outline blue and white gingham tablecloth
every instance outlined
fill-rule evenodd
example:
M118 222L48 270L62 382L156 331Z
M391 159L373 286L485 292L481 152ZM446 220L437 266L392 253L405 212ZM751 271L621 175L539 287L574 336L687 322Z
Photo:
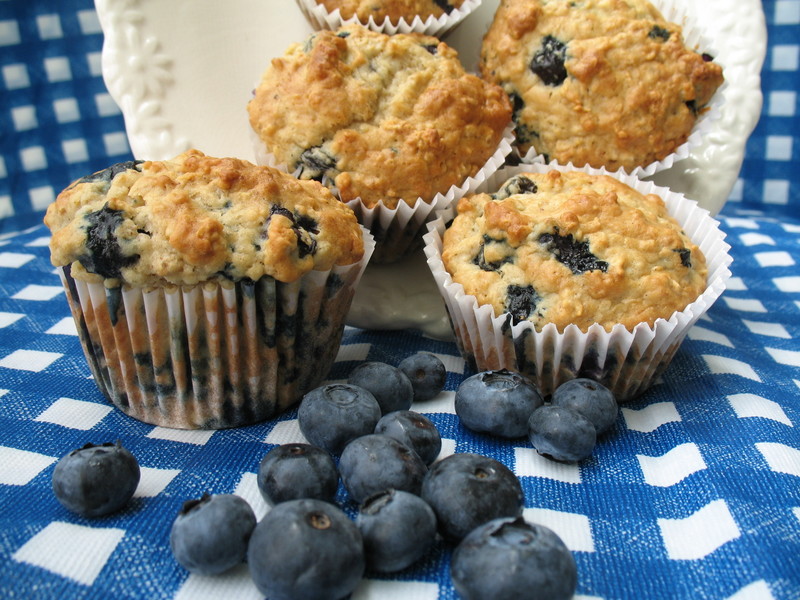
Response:
M586 463L562 466L540 458L525 441L509 442L467 432L452 410L454 389L470 373L453 343L433 340L415 331L370 331L348 328L330 379L342 379L359 362L376 359L394 364L419 349L437 353L448 367L447 390L434 400L413 407L433 419L444 437L445 452L477 452L494 456L515 470L525 488L525 517L552 527L574 552L579 569L579 598L781 599L800 599L800 193L800 127L798 123L800 0L764 1L769 32L769 48L762 75L764 98L763 116L748 144L740 179L719 218L731 244L733 278L726 292L691 332L661 381L642 397L623 408L616 427ZM238 493L251 502L260 517L267 510L255 486L258 463L272 445L298 438L294 411L263 424L226 431L175 431L133 421L108 405L92 382L58 278L49 261L48 232L41 224L42 210L71 179L130 157L122 116L103 85L100 68L102 35L91 0L0 0L0 598L177 599L259 598L244 567L217 579L192 576L173 561L168 544L169 526L184 500L209 493ZM119 439L136 455L143 470L140 486L128 509L107 518L87 520L66 512L52 495L50 481L56 459L77 447ZM448 576L450 548L441 544L417 565L392 577L370 573L353 598L436 600L456 597Z

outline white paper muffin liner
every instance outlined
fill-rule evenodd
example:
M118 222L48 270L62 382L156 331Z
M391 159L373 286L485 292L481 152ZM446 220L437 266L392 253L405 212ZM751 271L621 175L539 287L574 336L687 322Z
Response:
M358 198L345 202L354 212L359 222L369 229L375 239L376 247L371 260L372 264L385 264L394 262L408 256L420 248L423 244L422 238L426 231L426 224L434 219L437 211L443 210L452 205L465 195L474 191L503 166L506 156L511 152L513 140L513 126L508 126L505 131L502 138L495 151L476 174L464 180L461 184L451 186L445 194L439 193L429 203L419 197L413 204L400 200L395 208L388 208L381 200L373 206L368 206ZM267 151L262 140L253 131L252 136L257 164L271 166L287 172L287 166L278 164L273 154ZM338 191L332 186L333 193L338 196Z
M646 178L658 172L671 168L676 162L687 159L693 151L701 146L705 137L711 133L716 120L721 118L721 109L726 100L729 85L726 79L713 95L709 103L698 117L686 141L662 159L630 170L621 167L619 173L633 175L639 178ZM708 54L714 57L714 61L723 68L723 76L725 76L725 65L719 63L717 46L714 39L710 37L692 11L691 6L686 0L651 0L652 4L660 11L665 20L681 25L684 44L688 47ZM544 157L532 148L520 159L523 163L545 162ZM552 160L551 164L558 166L558 160Z
M59 270L86 358L97 386L110 402L131 417L158 426L186 429L213 429L235 427L263 421L298 403L304 394L320 384L335 360L353 294L375 246L371 234L362 226L365 254L360 262L326 271L311 271L293 283L283 283L266 276L255 282L213 282L187 287L146 288L127 286L108 290L102 283L89 283L72 278L68 266Z
M587 167L579 169L538 164L504 168L493 175L479 191L496 191L507 178L523 172L541 173L555 168L562 171L577 170L592 174L608 174L644 194L655 193L665 201L668 211L681 225L684 231L705 255L708 268L707 288L695 301L666 319L658 319L652 327L642 322L629 331L622 325L615 325L609 333L597 323L584 332L574 325L569 325L560 333L552 323L537 331L529 320L513 325L509 313L496 315L491 305L479 305L475 296L466 294L462 285L453 281L442 262L442 241L446 225L455 215L454 206L442 211L428 226L429 231L425 236L425 252L428 264L445 303L459 350L476 371L505 368L523 373L534 381L546 397L562 383L575 377L590 377L610 388L620 402L632 399L650 387L667 367L691 326L710 308L723 292L731 275L729 267L732 260L719 223L694 201L650 182L644 182L633 176Z
M441 37L453 29L480 6L482 0L465 0L461 7L453 9L450 14L444 14L438 18L430 16L423 20L420 16L416 16L409 24L403 17L395 24L388 18L377 24L371 15L365 24L356 16L346 19L342 17L339 8L329 13L323 4L318 4L316 0L297 0L297 4L308 20L312 27L318 30L337 30L345 25L356 24L377 32L393 35L397 33L408 33L412 32Z

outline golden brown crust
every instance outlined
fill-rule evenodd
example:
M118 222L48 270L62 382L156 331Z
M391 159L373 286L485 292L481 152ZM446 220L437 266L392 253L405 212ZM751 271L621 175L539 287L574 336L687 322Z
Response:
M500 85L515 98L515 118L521 152L531 148L563 163L629 170L663 159L686 141L698 117L724 79L721 68L707 57L685 47L680 26L667 22L647 0L502 0L482 45L479 69L483 77ZM564 70L560 77L552 71L539 76L531 67L534 57L551 38L550 55L562 53Z
M51 231L51 260L55 266L72 265L72 276L90 281L105 280L110 287L122 282L138 286L187 285L218 279L257 279L267 275L284 282L296 280L309 270L322 270L359 261L364 253L360 228L352 211L334 198L328 190L316 182L300 181L282 172L234 158L213 158L193 149L169 161L151 161L111 168L76 182L62 192L48 209L44 221Z
M420 196L426 201L477 173L498 146L511 115L511 104L501 88L464 72L455 50L433 37L416 34L383 35L360 27L348 27L339 32L319 31L304 44L293 44L282 57L273 60L248 107L251 125L266 147L282 164L301 169L300 178L329 177L344 202L360 197L367 207L381 202L393 209L401 199L412 205Z
M552 171L542 174L524 173L507 181L498 193L469 196L459 200L457 217L444 234L442 259L454 281L463 285L466 293L477 297L479 304L492 304L497 315L510 311L515 320L529 319L539 329L552 322L561 331L571 323L584 331L596 321L609 331L617 322L630 329L642 321L651 325L659 318L668 318L697 298L706 287L707 269L704 256L668 214L661 197L641 194L613 177Z
M424 21L431 16L438 18L463 4L464 0L446 0L447 11L440 5L443 3L433 0L318 0L318 4L324 5L328 13L339 9L343 19L349 19L355 16L365 25L371 16L375 23L380 24L387 18L396 25L402 17L409 24L417 15Z

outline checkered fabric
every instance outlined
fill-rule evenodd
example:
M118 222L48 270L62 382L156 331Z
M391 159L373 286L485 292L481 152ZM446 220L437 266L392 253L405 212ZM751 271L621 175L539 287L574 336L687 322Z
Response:
M800 0L764 1L771 41L764 69L764 114L748 146L741 178L720 217L734 260L728 290L690 332L670 367L651 390L623 407L615 428L600 441L592 458L578 465L557 464L539 456L524 439L507 441L467 432L454 413L454 390L471 373L452 342L431 339L415 331L366 331L348 327L329 380L344 380L352 368L368 359L394 363L419 350L434 352L448 369L446 390L434 399L411 407L432 419L444 437L443 453L476 452L495 457L517 472L525 493L525 517L554 529L573 551L578 567L579 599L676 598L680 599L793 600L800 598L800 235L797 108ZM302 439L293 410L260 425L220 431L178 431L131 420L106 402L91 379L58 276L49 262L48 232L41 224L41 210L70 179L129 157L121 116L103 87L99 66L102 38L90 0L0 0L0 127L0 363L0 598L179 599L260 598L244 566L217 578L191 575L171 557L168 540L171 523L184 501L208 493L237 493L250 502L259 518L268 510L255 485L259 461L274 445ZM120 440L138 459L143 473L132 503L120 513L97 519L80 518L60 506L50 489L56 460L83 444ZM457 598L447 573L452 547L442 541L413 567L391 576L369 572L352 598L433 600ZM337 501L352 514L355 508L341 487Z
M102 31L91 0L0 0L0 219L6 219L5 231L12 228L7 223L26 224L40 219L40 213L70 181L125 159L130 153L121 112L104 85L101 72Z
M768 51L761 75L764 103L761 118L747 145L744 162L737 185L731 195L729 211L740 205L744 208L765 208L773 213L796 215L800 214L800 94L800 0L765 0L763 4L768 27Z

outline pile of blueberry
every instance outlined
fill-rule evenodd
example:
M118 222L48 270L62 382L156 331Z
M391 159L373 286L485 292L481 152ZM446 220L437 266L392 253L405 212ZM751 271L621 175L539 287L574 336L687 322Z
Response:
M572 379L558 386L546 404L534 382L518 373L503 369L480 372L464 380L457 389L455 397L455 409L463 425L473 431L508 438L528 437L533 447L542 455L560 462L579 462L591 456L599 437L608 432L615 423L618 413L618 405L614 396L608 388L593 380L585 378Z
M510 469L494 458L466 452L439 458L442 441L434 422L410 409L412 402L429 400L445 388L446 368L435 355L418 352L395 367L381 362L366 362L352 371L346 383L326 384L306 394L298 407L298 423L308 443L288 443L272 448L260 461L257 477L258 490L271 509L259 522L247 501L233 494L207 495L185 502L170 527L170 544L175 561L193 573L216 576L245 561L258 590L273 600L346 598L356 587L367 570L389 574L411 567L439 543L452 548L450 570L455 590L466 600L514 598L571 598L577 586L577 569L572 554L560 538L546 527L523 520L525 502L521 483ZM539 452L558 460L579 460L591 453L597 435L610 428L616 416L616 403L606 388L582 379L560 386L548 404L528 378L507 370L483 372L465 379L456 392L456 411L466 428L507 438L528 436ZM136 459L118 443L83 448L63 457L54 471L53 488L57 498L70 510L86 516L99 516L122 508L132 496L140 477ZM340 480L346 492L346 501L336 503Z

